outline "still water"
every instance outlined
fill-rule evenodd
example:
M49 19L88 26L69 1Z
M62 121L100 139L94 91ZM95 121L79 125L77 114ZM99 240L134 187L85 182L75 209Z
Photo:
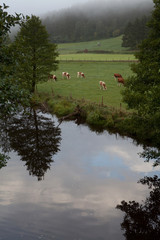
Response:
M125 238L121 229L121 223L125 214L115 207L123 200L127 201L134 200L140 202L145 199L149 192L146 186L137 183L137 181L145 176L159 175L159 167L154 168L151 162L147 163L137 154L143 150L142 146L136 146L131 139L118 136L113 134L111 135L106 131L102 133L97 133L90 130L87 126L81 125L77 125L73 122L64 122L59 125L56 117L49 114L34 113L29 116L19 116L13 120L6 123L1 123L1 144L3 151L9 152L10 159L7 162L7 166L0 169L0 240L34 240L38 239L53 240L121 240Z

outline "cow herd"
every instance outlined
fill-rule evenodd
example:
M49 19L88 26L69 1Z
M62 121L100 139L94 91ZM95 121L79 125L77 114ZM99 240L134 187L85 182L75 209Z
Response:
M120 87L121 84L124 85L124 79L121 74L117 73L116 74L115 72L114 77ZM99 83L100 89L105 90L107 90L107 87L105 82L103 81L99 81ZM63 79L67 78L65 79L70 79L71 77L69 73L67 72L62 72L62 77ZM56 75L49 74L48 76L48 80L52 80L51 79L55 81L57 81L57 79ZM85 78L85 76L83 72L77 72L77 78Z

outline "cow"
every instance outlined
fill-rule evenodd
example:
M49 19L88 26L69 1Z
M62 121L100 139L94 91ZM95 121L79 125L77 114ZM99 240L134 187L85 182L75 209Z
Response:
M53 79L55 81L57 81L57 79L56 75L49 74L48 76L48 80Z
M85 78L85 76L83 72L77 72L77 78L81 77L82 79L82 77Z
M69 79L71 78L69 73L67 71L66 76L66 78Z
M101 81L99 81L100 89L107 90L107 88L105 82Z
M119 87L121 83L122 84L124 85L124 79L122 77L118 77L120 78L117 78L117 80L119 84Z
M69 79L71 78L69 73L67 72L62 72L62 77L64 78L65 76L68 80Z
M117 80L117 78L122 78L122 75L118 73L115 73L114 76L115 80Z
M62 76L63 78L66 77L67 72L62 72Z

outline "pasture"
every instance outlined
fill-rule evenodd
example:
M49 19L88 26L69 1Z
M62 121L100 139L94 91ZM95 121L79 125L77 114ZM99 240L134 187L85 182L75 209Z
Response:
M132 54L101 54L83 53L79 53L77 54L63 54L58 57L58 60L63 61L95 61L117 61L121 62L126 61L135 61L136 59L134 55Z
M123 86L119 87L113 76L114 73L121 73L124 78L125 79L132 74L130 67L130 63L124 62L60 62L59 69L55 72L51 72L57 76L58 80L57 82L52 81L48 81L44 83L38 84L37 88L39 93L47 93L51 94L53 91L55 95L68 96L77 99L84 99L87 101L94 102L99 104L103 101L104 105L111 106L117 108L119 108L122 103L122 108L126 108L125 104L122 102L122 98L121 91L124 87ZM106 84L108 90L100 90L99 81L104 81ZM62 79L62 72L69 72L71 76L71 79ZM77 72L79 71L84 72L86 78L77 78Z
M129 48L125 48L121 46L122 44L122 36L118 36L118 37L106 39L90 41L86 42L70 43L64 43L58 44L58 50L60 54L60 55L65 54L71 54L80 52L84 52L85 48L86 49L89 51L97 51L95 52L101 51L105 51L111 53L128 53Z

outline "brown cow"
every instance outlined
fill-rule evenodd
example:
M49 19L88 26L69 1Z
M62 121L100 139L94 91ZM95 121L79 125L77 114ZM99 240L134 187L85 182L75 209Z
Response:
M121 83L122 84L124 85L124 79L122 77L118 77L120 78L117 78L117 80L119 84L119 87Z
M48 76L48 80L53 79L55 81L57 81L57 79L56 75L49 74Z
M114 76L115 80L117 80L117 78L122 78L122 75L118 73L115 73Z
M100 89L107 90L107 88L105 82L101 81L99 81Z

